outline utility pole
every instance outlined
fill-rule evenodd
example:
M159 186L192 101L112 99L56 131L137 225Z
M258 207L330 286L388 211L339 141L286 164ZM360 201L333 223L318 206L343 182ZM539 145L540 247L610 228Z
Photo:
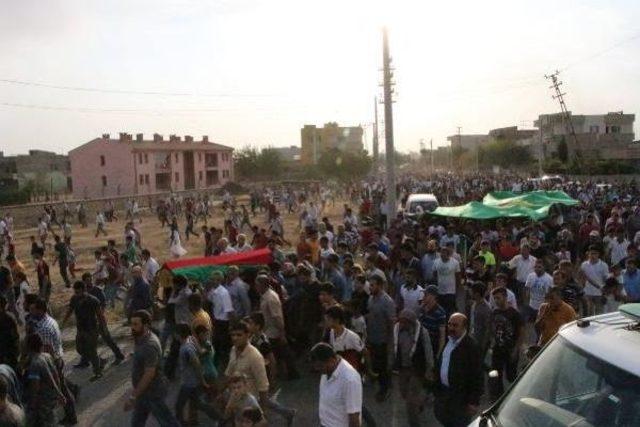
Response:
M379 153L379 143L378 134L379 136L378 127L378 101L377 97L374 97L374 108L375 120L373 128L373 169L374 173L378 171Z
M433 175L434 171L434 162L433 143L433 139L430 139L430 155L431 171L431 175Z
M396 215L397 206L396 197L395 164L395 153L393 135L393 118L392 105L393 101L392 97L393 93L393 72L391 66L391 59L389 51L387 27L383 28L383 77L384 99L385 140L386 154L386 184L387 206L387 225L390 225L392 220Z
M554 73L549 75L545 75L545 78L551 80L553 84L549 88L554 90L555 94L551 97L559 102L565 123L565 127L571 136L575 145L576 153L578 150L578 143L576 134L574 126L572 122L571 116L566 106L564 98L567 92L563 93L560 89L560 87L564 82L557 80L560 73L557 69Z
M461 133L462 127L458 126L457 127L457 136L459 147L462 148L461 135ZM451 145L451 165L450 165L452 172L453 170L453 145Z

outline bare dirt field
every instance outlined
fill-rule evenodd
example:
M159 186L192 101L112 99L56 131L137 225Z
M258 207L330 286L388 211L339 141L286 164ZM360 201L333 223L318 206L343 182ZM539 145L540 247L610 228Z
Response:
M72 217L72 247L77 257L76 276L78 279L84 271L92 272L95 266L94 251L105 245L108 239L114 239L120 251L124 246L124 212L118 210L119 221L107 223L106 230L108 235L95 237L94 215L89 211L88 228L82 228ZM136 221L135 225L142 235L142 246L150 250L153 256L160 264L170 259L168 239L170 229L161 227L157 217L148 211L143 211L141 221ZM66 306L74 290L65 287L59 273L58 267L54 265L53 236L49 235L45 258L49 264L53 286L51 300L52 311L58 318L62 307ZM37 282L34 265L30 255L30 236L37 236L37 231L35 227L29 228L15 228L14 233L17 258L25 264L32 290L37 292ZM191 236L190 240L186 240L184 233L185 222L184 218L179 218L182 246L189 251L184 257L199 257L203 255L204 243L202 236L198 237ZM289 214L283 206L280 211L284 221L286 238L295 246L298 239L298 213ZM333 224L341 222L342 203L337 200L335 206L328 205L322 215L328 217ZM208 222L208 226L222 227L224 218L222 209L217 204ZM251 218L253 224L267 228L266 214L258 211L256 217ZM246 226L243 231L250 242L252 233ZM53 224L53 232L60 233L59 228ZM204 224L199 222L195 228L200 234L200 226ZM118 317L111 312L109 318Z

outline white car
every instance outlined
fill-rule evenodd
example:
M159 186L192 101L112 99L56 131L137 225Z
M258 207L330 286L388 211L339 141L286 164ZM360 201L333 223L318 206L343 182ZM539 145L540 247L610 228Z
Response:
M562 327L556 336L543 348L502 397L472 422L471 426L518 427L549 427L564 426L587 427L615 427L640 426L640 304L627 304L620 307L620 311L578 320Z
M405 215L412 216L418 215L427 212L431 212L435 210L439 205L438 201L435 195L431 194L424 193L422 194L413 194L409 195L405 204L404 211Z

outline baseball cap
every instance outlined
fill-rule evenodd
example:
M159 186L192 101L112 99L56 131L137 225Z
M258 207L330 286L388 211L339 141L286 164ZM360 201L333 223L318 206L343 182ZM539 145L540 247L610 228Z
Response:
M433 285L428 285L425 290L425 294L429 294L434 296L438 296L438 290L437 286Z

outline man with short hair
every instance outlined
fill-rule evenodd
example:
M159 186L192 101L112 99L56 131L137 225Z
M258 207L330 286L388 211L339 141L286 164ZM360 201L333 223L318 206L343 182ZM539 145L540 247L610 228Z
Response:
M195 337L191 336L191 329L188 324L180 323L176 325L176 334L181 342L179 353L179 357L181 370L180 387L176 400L175 407L176 418L181 425L185 425L184 416L184 409L187 402L191 404L193 409L198 409L206 413L209 418L214 422L220 419L221 417L216 408L203 399L204 391L211 387L205 380L201 363L199 359L199 345Z
M55 410L58 403L65 403L65 396L62 391L62 385L60 377L52 357L44 349L43 341L40 335L33 333L26 337L27 366L25 375L26 383L26 404L27 426L52 427L56 425L56 419ZM64 418L60 423L68 424Z
M549 274L545 272L543 261L541 259L537 259L535 263L534 271L528 275L525 284L526 299L528 300L526 320L532 323L535 321L540 307L544 301L545 296L547 292L553 285L553 279Z
M491 323L492 327L491 332L492 346L491 369L498 371L498 378L489 378L490 396L492 400L496 399L504 392L503 381L503 370L508 381L512 382L516 379L519 353L524 337L524 323L519 312L507 303L507 289L503 287L493 289L492 294L493 299L497 307L491 312Z
M68 260L69 250L66 242L62 241L60 235L54 235L54 249L56 253L56 260L58 264L61 276L67 288L71 287L70 286L70 281L68 277Z
M262 408L268 407L268 397L269 385L264 358L260 353L250 342L250 332L249 327L245 321L234 321L230 327L230 333L233 344L230 354L229 362L226 369L225 374L228 377L239 374L246 375L249 388L249 392L255 396L259 396L260 404Z
M609 268L607 264L600 259L600 252L597 246L591 245L588 251L588 259L581 264L580 270L585 280L584 289L584 293L587 299L588 309L587 315L594 315L601 314L603 309L602 290L605 286L605 282L609 276Z
M206 286L208 290L207 295L207 299L212 305L212 310L211 314L215 326L213 336L213 344L216 351L215 357L217 366L226 363L231 346L231 342L229 334L229 323L235 316L231 298L226 287L222 286L224 276L221 271L215 271L211 274L211 278Z
M271 342L275 353L279 361L283 362L286 368L289 379L295 379L299 378L299 374L295 365L295 361L287 342L286 337L283 311L281 302L275 291L269 287L269 280L268 276L262 274L257 276L255 283L256 290L260 296L260 310L264 316L265 320L265 328L264 332Z
M30 303L28 307L29 311L26 330L28 334L33 333L38 335L42 341L44 351L51 355L54 361L58 375L61 380L61 385L62 391L65 397L65 416L61 422L70 425L77 424L74 393L77 393L78 387L66 379L64 373L64 365L62 341L60 329L56 320L48 314L48 303L42 298L38 297L34 302Z
M71 299L66 313L62 323L63 328L72 313L75 314L76 322L76 349L82 359L80 363L76 367L84 367L91 363L94 374L90 381L96 381L102 377L102 362L99 357L97 352L98 330L99 324L106 321L99 300L86 292L86 287L85 283L81 281L76 281L73 286L74 290L74 295Z
M368 302L367 327L367 340L372 359L372 370L378 374L379 390L376 395L376 400L380 402L384 401L389 395L391 385L391 381L389 373L389 359L391 347L393 343L393 328L395 321L396 307L393 299L389 296L385 290L386 281L383 276L373 275L370 279L370 289L371 295Z
M525 292L524 287L525 283L529 274L533 272L536 260L534 256L530 254L530 248L528 244L523 244L520 248L520 254L516 255L509 261L508 265L511 270L515 270L515 282L512 289L516 296L518 304L523 304Z
M441 248L440 258L435 260L433 267L433 272L436 280L439 293L438 299L440 305L444 308L448 315L456 311L456 290L460 287L461 279L461 271L459 262L452 258L448 248Z
M568 304L562 300L561 289L557 287L551 287L548 291L545 297L545 302L541 306L535 324L536 329L539 331L540 335L538 343L540 346L544 346L558 331L561 326L574 320L577 318L575 310Z
M318 343L311 349L311 358L322 374L319 393L319 412L320 424L324 427L361 427L362 398L362 384L360 375L351 365L339 356L329 344L323 343Z
M422 308L419 317L421 323L429 333L434 357L437 358L441 353L445 345L446 339L446 328L447 318L446 311L439 305L437 300L438 296L438 289L434 284L426 287L422 304Z
M468 425L472 418L478 411L480 399L483 392L483 377L481 361L479 351L475 342L468 334L468 321L466 316L460 313L455 313L450 316L448 323L448 329L449 339L437 362L436 369L437 387L435 395L434 408L435 417L445 427L460 427Z
M151 315L146 310L138 310L131 314L131 332L135 343L132 370L132 379L133 389L124 406L125 411L133 410L131 421L131 427L143 427L151 413L161 427L179 427L180 425L164 401L168 391L166 381L163 376L161 367L162 361L162 351L158 337L151 330Z
M248 292L250 288L248 284L242 280L238 266L232 265L227 269L226 276L226 281L225 286L230 296L234 312L236 318L241 319L251 314L251 303Z
M637 268L637 261L630 258L626 260L626 269L623 273L623 287L627 297L629 303L640 303L640 274Z
M399 314L398 321L394 327L394 367L398 372L400 393L406 405L408 423L410 427L417 427L421 425L420 414L426 402L426 396L424 388L424 381L432 382L433 376L434 359L429 334L418 321L414 310L404 309Z

